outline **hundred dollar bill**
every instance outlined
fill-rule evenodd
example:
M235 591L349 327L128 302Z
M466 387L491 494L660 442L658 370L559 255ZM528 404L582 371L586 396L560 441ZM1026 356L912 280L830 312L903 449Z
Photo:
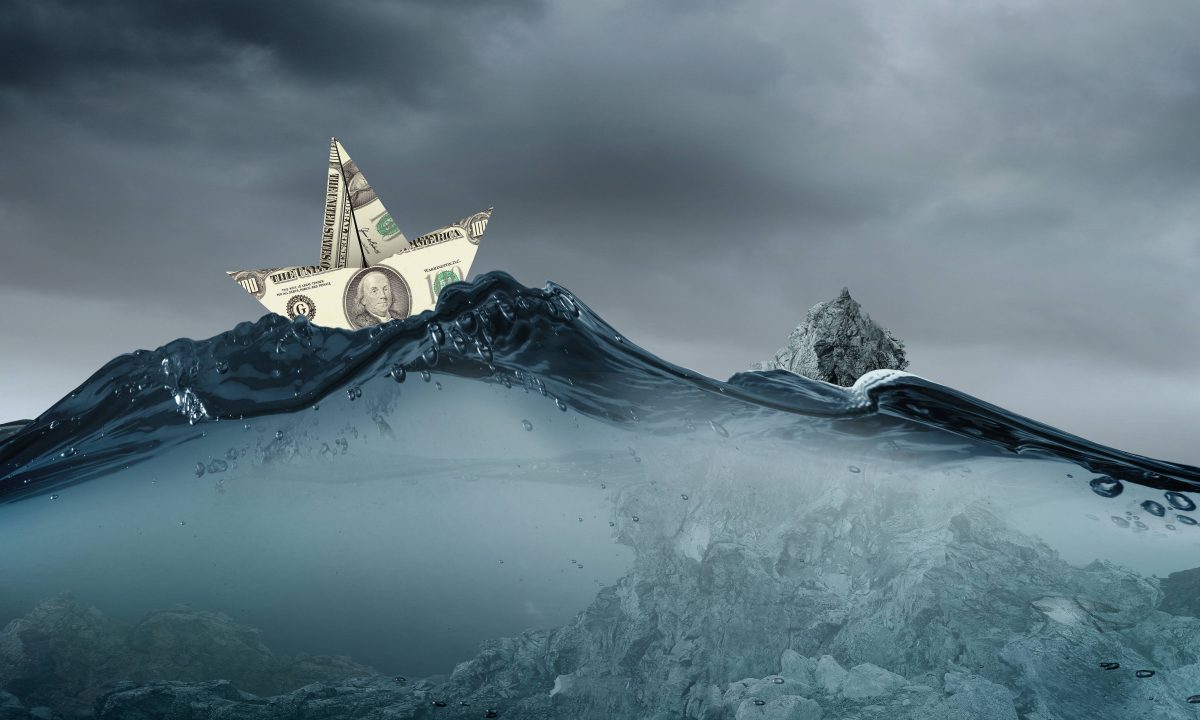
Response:
M331 138L319 267L324 269L369 266L407 246L407 240L371 186L338 139Z
M406 317L433 308L442 289L453 282L465 280L492 212L488 209L416 238L396 252L365 267L324 268L319 265L228 272L232 278L270 310L293 319L304 314L315 324L350 329L359 329Z

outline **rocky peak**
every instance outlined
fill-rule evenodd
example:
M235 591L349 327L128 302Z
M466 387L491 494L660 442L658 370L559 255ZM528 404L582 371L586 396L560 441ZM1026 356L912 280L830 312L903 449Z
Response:
M784 369L807 377L842 386L851 386L863 373L880 369L904 370L908 364L905 354L904 343L874 321L851 296L847 288L843 288L839 296L832 301L819 303L809 310L804 321L792 331L785 346L779 350L771 360L754 364L752 370Z

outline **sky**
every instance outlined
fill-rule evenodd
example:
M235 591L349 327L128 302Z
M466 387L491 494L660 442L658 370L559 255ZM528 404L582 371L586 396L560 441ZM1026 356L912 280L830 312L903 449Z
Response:
M990 2L818 0L807 2L449 0L257 3L218 0L14 1L0 24L0 127L7 141L0 185L0 404L0 420L36 416L114 356L181 337L206 338L261 314L261 307L226 278L227 269L316 262L329 137L338 135L409 238L486 206L496 207L473 271L505 270L526 285L563 284L631 340L671 361L722 380L774 354L809 308L847 287L868 313L907 344L909 371L1098 442L1163 459L1200 464L1194 426L1200 410L1200 43L1200 4L1187 0L1146 3L1080 0Z

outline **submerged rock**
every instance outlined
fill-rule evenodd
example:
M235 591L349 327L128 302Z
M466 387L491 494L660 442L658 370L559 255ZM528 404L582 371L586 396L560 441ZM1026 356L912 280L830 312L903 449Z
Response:
M374 674L372 669L343 657L274 655L259 639L258 630L239 625L225 614L208 612L182 605L148 614L132 628L109 619L100 611L67 594L43 600L27 615L9 623L0 633L0 687L18 697L27 706L45 706L62 715L88 715L96 699L122 681L234 681L239 687L260 694L278 694L316 681Z
M844 287L839 297L832 301L819 303L809 310L804 321L792 331L785 346L779 350L771 360L754 364L751 369L757 371L783 369L817 380L848 387L866 372L883 369L904 370L908 365L903 342L873 321Z
M37 678L52 677L75 688L100 681L100 674L76 682L64 669L38 676L31 668L78 668L77 658L178 673L199 671L164 654L181 655L193 644L216 663L215 646L229 643L228 661L243 677L186 681L174 676L95 688L94 716L108 720L168 717L256 720L447 718L481 717L490 708L499 718L597 720L691 718L695 720L858 718L862 720L1120 720L1133 717L1179 720L1195 717L1187 698L1200 692L1200 619L1160 612L1163 595L1156 580L1104 561L1075 567L950 484L941 495L929 487L864 478L849 484L832 479L801 506L741 493L738 515L725 512L726 501L708 503L722 480L703 481L700 470L691 496L706 501L689 509L688 523L680 524L678 494L640 486L623 492L614 511L628 516L636 506L641 519L635 533L620 537L638 550L634 567L567 625L484 642L478 654L457 666L450 676L400 682L393 677L328 678L286 691L263 689L274 662L252 633L217 614L177 608L148 616L138 631L117 632L132 660L113 659L112 625L83 605L56 600L30 615L59 617L76 635L61 634L49 620L23 619L18 627L59 638L60 658L54 661L29 644L19 653L22 689L7 688L28 706L54 703L30 696ZM0 638L0 648L22 637L10 627ZM1135 669L1154 669L1152 677L1135 678ZM1099 665L1111 660L1122 668L1109 671Z

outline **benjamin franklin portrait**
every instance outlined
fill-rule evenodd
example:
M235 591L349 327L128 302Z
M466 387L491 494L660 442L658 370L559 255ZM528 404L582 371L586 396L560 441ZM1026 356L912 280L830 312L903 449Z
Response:
M344 307L347 319L355 329L376 326L394 319L402 319L410 315L411 297L407 283L399 273L385 265L361 269L348 282L344 296Z

